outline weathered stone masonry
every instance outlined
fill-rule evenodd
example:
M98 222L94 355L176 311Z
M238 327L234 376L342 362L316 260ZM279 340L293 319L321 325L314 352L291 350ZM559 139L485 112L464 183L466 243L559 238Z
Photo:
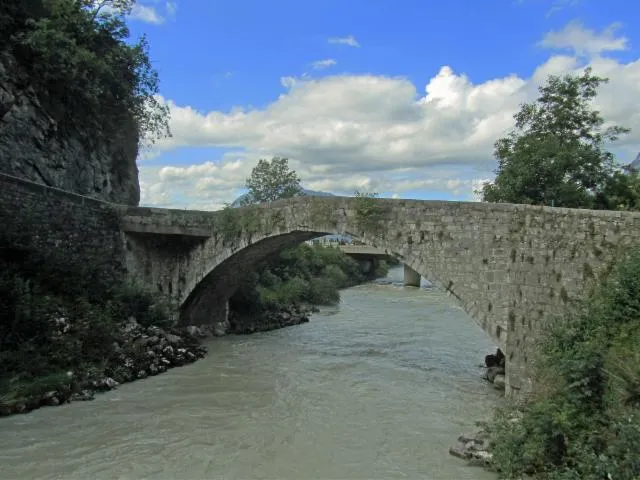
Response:
M398 200L377 200L384 213L380 222L367 230L358 219L358 198L301 198L235 211L244 222L229 222L222 212L195 212L141 208L123 209L123 228L132 240L129 261L133 271L144 272L147 283L162 285L162 291L171 291L181 304L183 321L195 323L217 321L215 310L224 315L223 304L253 264L281 248L327 233L348 233L399 257L405 264L448 291L507 354L507 392L529 389L527 369L533 357L535 339L544 321L561 312L611 261L624 246L640 243L640 214L538 207L520 205ZM164 235L163 250L149 244L156 235ZM177 254L165 256L171 238L176 238ZM185 246L183 235L190 235L194 243Z
M124 234L120 229L120 219L116 210L108 203L16 178L8 175L0 174L0 237L5 247L33 249L45 257L53 256L64 259L66 266L81 268L90 265L103 280L107 277L121 279L125 271L124 256Z
M507 354L507 393L529 389L528 368L534 355L535 339L543 324L561 311L593 281L627 245L640 244L640 214L497 204L396 200L376 200L380 215L375 222L360 215L360 199L307 197L277 202L269 205L219 212L200 212L111 205L0 175L0 220L4 222L27 215L38 219L42 248L60 248L81 259L109 258L114 269L123 263L131 276L181 304L181 320L186 323L207 323L224 319L226 301L253 264L282 248L327 233L348 233L397 256L402 262L448 291ZM48 221L56 225L49 234Z

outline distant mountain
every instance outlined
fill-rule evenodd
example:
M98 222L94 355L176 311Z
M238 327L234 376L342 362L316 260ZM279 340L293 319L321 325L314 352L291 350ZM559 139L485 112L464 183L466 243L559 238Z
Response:
M630 165L633 168L637 170L640 170L640 154L639 152L635 159Z
M327 192L317 191L305 189L303 187L302 192L307 196L315 196L326 197L335 196L334 194ZM242 195L234 200L231 204L231 207L234 208L240 207L245 200L249 198L249 193Z

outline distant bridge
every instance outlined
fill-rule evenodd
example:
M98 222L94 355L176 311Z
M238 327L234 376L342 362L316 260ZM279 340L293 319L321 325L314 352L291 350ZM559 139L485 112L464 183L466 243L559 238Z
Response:
M339 249L344 253L361 261L371 262L371 266L373 267L376 258L391 256L385 251L373 246L367 245L362 245L346 244L344 245L339 245ZM405 286L421 287L421 275L408 265L404 263L404 275L403 282Z
M345 245L339 245L339 249L344 253L350 255L355 255L378 256L388 256L388 253L376 247L368 245L358 245L349 244Z

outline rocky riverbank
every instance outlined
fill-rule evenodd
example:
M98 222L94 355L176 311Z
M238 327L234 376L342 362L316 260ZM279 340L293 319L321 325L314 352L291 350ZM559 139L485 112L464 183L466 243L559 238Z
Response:
M487 422L481 421L476 421L475 426L479 428L476 432L460 435L457 444L449 448L449 453L454 456L468 461L470 465L481 466L487 468L491 468L492 452L491 454L492 445L490 439L490 433ZM483 378L492 384L496 389L505 391L505 356L499 347L494 354L487 355L482 366L485 370Z
M107 391L115 388L121 383L128 382L159 374L173 368L192 363L206 354L206 349L200 345L200 339L208 335L204 330L193 326L182 329L165 330L155 326L142 327L132 316L121 328L118 342L114 343L113 348L115 355L100 367L93 366L81 371L69 371L61 377L45 379L38 383L25 387L22 393L14 394L12 398L7 395L0 396L0 416L23 413L45 406L56 406L71 402L92 400L97 392ZM64 335L65 330L63 325L60 333Z
M309 306L294 306L280 307L278 310L266 311L257 315L241 314L234 312L230 312L227 333L236 334L248 334L277 329L309 322L309 314L319 311L317 307Z
M490 434L488 430L486 422L478 421L474 425L479 428L476 432L465 434L459 436L457 445L450 447L449 453L454 456L467 461L473 466L490 467L492 458L491 447Z
M308 322L310 313L318 311L317 307L304 305L287 307L253 316L231 313L228 320L222 324L201 327L191 326L178 329L165 329L155 326L143 327L132 316L122 325L118 335L119 340L112 345L113 356L101 366L92 366L82 370L68 371L64 374L36 381L23 389L17 388L18 393L10 396L0 394L0 416L29 412L44 406L56 406L75 401L88 401L94 399L96 393L112 390L120 384L160 374L170 369L191 363L205 356L206 350L199 342L208 335L219 336L230 334L248 334L282 328ZM60 319L57 336L68 335L69 329L64 319Z

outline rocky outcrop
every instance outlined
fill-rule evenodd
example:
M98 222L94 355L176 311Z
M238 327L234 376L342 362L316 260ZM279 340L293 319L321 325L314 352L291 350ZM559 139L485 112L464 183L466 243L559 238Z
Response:
M257 315L238 314L234 312L230 312L228 324L228 330L224 333L246 334L277 329L309 322L308 314L312 311L317 311L317 308L297 307L293 306L291 307L284 307L280 310L263 312Z
M110 202L134 205L139 204L140 194L136 161L138 150L138 139L133 121L124 123L119 133L108 141L100 141L90 132L71 132L59 127L58 122L45 110L43 99L36 94L27 75L20 69L12 55L0 52L0 171L24 179Z

